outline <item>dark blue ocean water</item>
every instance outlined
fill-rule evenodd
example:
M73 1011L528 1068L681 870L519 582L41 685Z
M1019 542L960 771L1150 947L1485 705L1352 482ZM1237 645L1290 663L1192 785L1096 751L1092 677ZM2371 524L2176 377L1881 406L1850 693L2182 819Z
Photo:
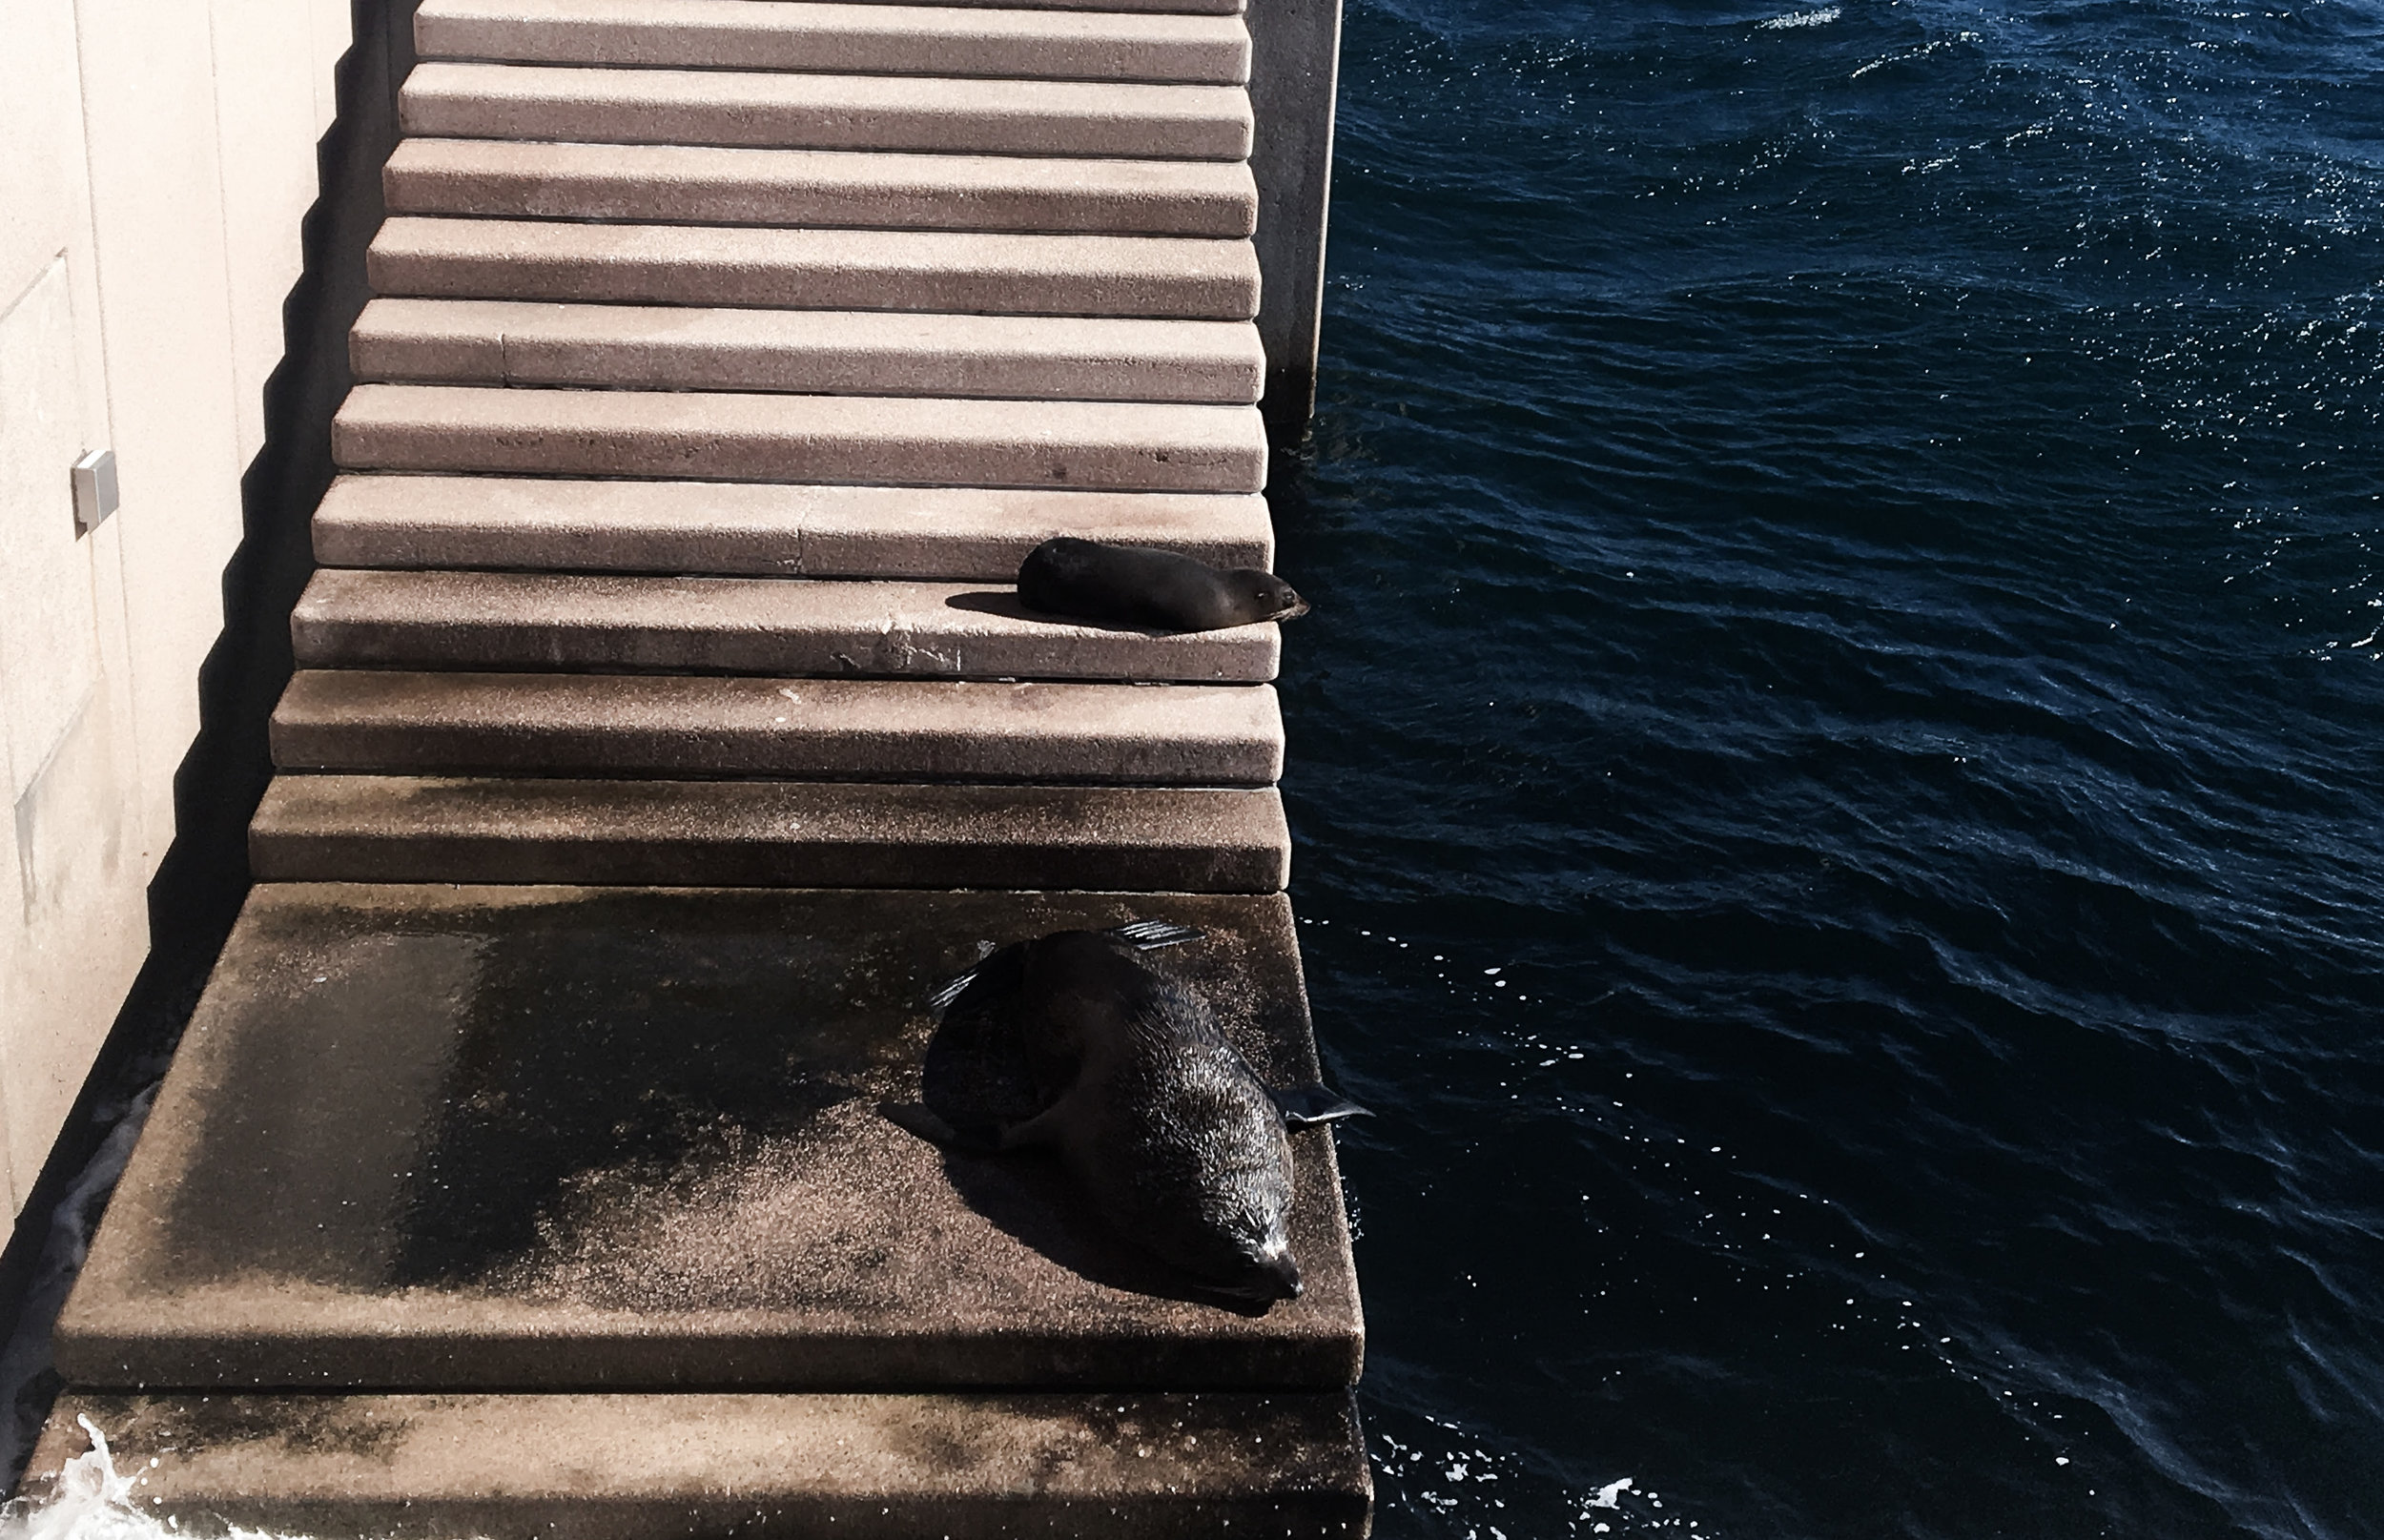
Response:
M1627 6L1597 0L1350 0L1322 402L1312 446L1276 488L1284 568L1317 604L1289 636L1290 795L1319 1025L1336 1077L1384 1115L1344 1136L1372 1338L1364 1398L1387 1537L2384 1535L2384 4L1889 0Z

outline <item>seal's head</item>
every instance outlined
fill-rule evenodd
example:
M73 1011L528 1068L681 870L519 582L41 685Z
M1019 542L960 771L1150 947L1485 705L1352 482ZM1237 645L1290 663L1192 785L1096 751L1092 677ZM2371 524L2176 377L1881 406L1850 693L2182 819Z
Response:
M1263 1305L1278 1301L1298 1299L1304 1291L1300 1269L1289 1245L1283 1209L1262 1204L1233 1206L1241 1212L1213 1214L1198 1247L1186 1246L1176 1257L1210 1290Z
M1301 1297L1303 1283L1287 1232L1291 1205L1290 1153L1279 1118L1268 1103L1264 1111L1216 1116L1185 1151L1200 1175L1182 1195L1178 1222L1155 1226L1147 1235L1155 1249L1217 1292L1260 1304Z
M1304 1291L1300 1269L1286 1242L1279 1240L1251 1260L1251 1270L1244 1275L1242 1286L1229 1291L1261 1302L1299 1299Z
M1251 622L1289 620L1305 614L1310 607L1288 584L1271 573L1254 568L1240 568L1227 573L1226 578L1233 590L1233 602L1236 611Z

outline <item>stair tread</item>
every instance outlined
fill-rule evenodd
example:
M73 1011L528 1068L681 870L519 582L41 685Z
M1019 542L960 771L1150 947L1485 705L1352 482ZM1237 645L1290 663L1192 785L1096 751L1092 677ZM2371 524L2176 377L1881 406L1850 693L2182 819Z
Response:
M251 865L259 879L933 889L1013 889L1276 893L1288 881L1289 833L1275 790L875 784L782 781L693 781L281 774L270 784L250 832Z
M505 477L345 475L336 480L314 517L315 557L324 565L355 567L456 567L1010 581L1026 552L1059 533L1175 549L1222 566L1269 566L1274 546L1264 500L1257 495L1140 493L668 482L594 482Z
M1256 408L1170 403L1059 401L1032 404L997 400L361 384L352 390L334 418L334 462L342 468L1001 487L1058 486L1119 491L1258 492L1264 484L1268 446Z
M1270 622L1197 633L1161 634L1047 619L1024 608L1013 587L902 580L832 580L325 568L313 575L292 616L297 661L305 666L454 667L471 669L651 669L832 676L1129 680L1254 683L1273 678L1280 656L1280 626Z
M90 1447L81 1421L105 1430L118 1470L142 1471L139 1505L159 1526L211 1533L228 1524L274 1534L591 1534L621 1540L678 1540L687 1534L842 1532L875 1540L900 1535L996 1535L1017 1525L1021 1473L1035 1473L1036 1533L1056 1540L1203 1540L1223 1532L1252 1540L1316 1540L1365 1533L1371 1484L1354 1406L1347 1391L1190 1394L1047 1391L877 1395L587 1394L116 1395L69 1392L55 1404L29 1468L27 1495L48 1500L58 1468Z
M401 129L405 134L479 138L1079 156L1147 156L1234 161L1250 154L1253 119L1245 89L1228 86L708 71L622 70L424 60L411 72L401 92Z
M1252 243L1203 238L579 223L400 216L385 221L368 251L368 277L375 293L383 297L814 310L844 313L915 311L1246 321L1258 314L1259 270Z
M970 1012L939 1041L928 996L995 946L1060 930L1170 919L1203 933L1152 964L1207 1001L1218 1026L1271 1085L1319 1078L1291 914L1282 895L838 891L688 892L267 885L251 895L158 1096L56 1333L60 1371L85 1388L845 1389L1107 1386L1338 1389L1355 1382L1362 1338L1330 1132L1295 1135L1292 1237L1306 1292L1255 1315L1187 1298L1179 1277L1110 1238L1044 1161L981 1160L956 1183L942 1151L885 1119L881 1102L919 1100L927 1055L961 1051ZM970 1120L1015 1117L997 1076L926 1093ZM1106 793L1139 805L1170 792ZM894 789L830 788L850 799Z
M1265 359L1255 324L1246 321L556 303L514 300L379 298L368 302L350 333L350 359L358 380L380 382L469 383L679 391L780 391L799 394L1255 404L1264 385Z
M1174 82L1237 85L1248 80L1251 42L1241 18L1234 15L768 0L422 0L415 18L416 48L421 57L621 66L719 68Z
M1281 772L1284 733L1273 689L1264 686L1177 686L1160 689L1116 685L299 669L283 694L271 723L275 764L286 770L406 772L708 775L1233 786L1271 784Z

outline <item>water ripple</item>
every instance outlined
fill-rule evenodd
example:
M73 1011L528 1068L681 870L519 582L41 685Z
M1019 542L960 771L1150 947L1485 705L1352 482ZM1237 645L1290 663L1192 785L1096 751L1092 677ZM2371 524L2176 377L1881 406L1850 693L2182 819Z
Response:
M1373 1344L1364 1396L1387 1535L2384 1535L2384 1063L2379 907L2384 539L2384 109L2375 5L2081 0L1996 10L1927 0L1807 7L1359 0L1349 9L1323 402L1312 444L1275 490L1285 568L1313 599L1284 682L1304 933L1332 1072L1384 1116L1346 1136Z

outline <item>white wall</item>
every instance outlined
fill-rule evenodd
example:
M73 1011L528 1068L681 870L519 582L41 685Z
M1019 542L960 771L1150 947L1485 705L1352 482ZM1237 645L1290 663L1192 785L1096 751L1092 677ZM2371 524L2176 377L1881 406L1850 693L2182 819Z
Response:
M263 441L263 385L282 352L282 301L300 274L299 219L316 196L315 143L332 121L334 66L350 42L347 0L0 0L0 770L9 807L0 811L0 1187L18 1213L148 948L144 891L173 835L172 778L198 726L196 669L223 626L221 574L241 536L240 476ZM116 452L123 505L95 532L76 534L69 467L94 447Z

